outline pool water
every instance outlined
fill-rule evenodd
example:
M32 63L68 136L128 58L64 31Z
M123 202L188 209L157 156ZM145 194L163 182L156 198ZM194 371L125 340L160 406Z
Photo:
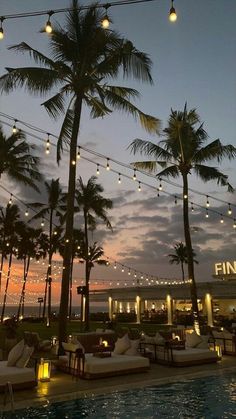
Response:
M87 418L100 419L104 418L108 419L140 418L144 419L159 418L187 419L194 418L201 419L236 418L236 381L235 374L228 374L218 373L220 375L183 381L176 383L160 386L149 386L145 388L127 391L117 392L91 397L50 404L45 407L39 408L30 408L17 411L11 414L6 412L1 418L27 419L31 418L36 419L40 418L61 419L74 419Z

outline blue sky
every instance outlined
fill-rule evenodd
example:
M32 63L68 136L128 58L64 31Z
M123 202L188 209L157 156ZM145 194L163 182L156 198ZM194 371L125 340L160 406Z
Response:
M142 110L160 118L164 128L171 108L182 109L186 100L189 108L196 107L209 135L209 141L219 137L223 143L236 144L236 29L235 25L236 5L235 0L175 0L175 6L179 17L175 24L168 22L168 13L171 3L167 0L158 0L149 3L111 7L109 11L113 21L112 27L131 40L137 48L149 54L153 62L152 74L154 82L154 86L142 85L127 80L123 83L136 88L141 92L141 97L137 104ZM141 195L136 192L132 181L126 181L118 188L116 176L109 173L102 173L99 180L103 185L108 196L114 199L115 204L111 216L114 228L114 234L107 233L102 226L95 235L95 239L101 241L108 255L137 269L154 275L175 276L179 274L179 267L169 266L167 254L172 252L173 243L183 239L181 206L173 207L173 200L163 197L156 203L152 190L144 189ZM158 140L144 132L136 122L129 117L116 113L101 120L90 120L88 114L84 110L80 134L80 143L96 151L121 161L129 163L135 160L126 149L134 138ZM192 225L196 227L193 237L193 245L196 250L200 264L197 270L199 280L210 280L213 263L226 258L235 259L235 231L227 221L221 231L216 216L212 215L207 223L203 213L199 212L191 220ZM8 51L7 46L23 41L46 53L48 43L47 36L38 32L44 25L46 17L33 17L28 19L8 20L4 21L5 38L0 44L0 74L4 74L4 67L29 65L28 57ZM48 132L58 133L61 121L55 122L50 119L45 111L40 105L42 98L30 96L23 91L16 91L8 96L2 95L0 99L0 111L44 128ZM66 0L43 0L36 2L25 0L1 0L1 15L39 10L52 10L70 5ZM44 172L47 178L58 177L66 184L67 170L67 160L65 155L59 170L52 155L46 164L42 146L40 152L44 161ZM229 202L236 203L235 195L229 195L226 191L212 183L205 185L193 177L189 183L192 187L207 194L217 196ZM230 178L231 183L236 184L236 163L225 161L221 168ZM95 173L95 166L81 161L79 172L85 180ZM30 202L32 193L16 185L9 186ZM203 206L206 198L192 194L191 199ZM96 270L94 277L109 277L110 273ZM168 186L167 190L171 193L179 193L178 189ZM63 23L63 14L51 17ZM219 211L225 213L227 208L222 206ZM4 185L10 185L5 178ZM212 202L216 209L219 204ZM91 4L90 0L81 4ZM82 275L79 270L78 277Z

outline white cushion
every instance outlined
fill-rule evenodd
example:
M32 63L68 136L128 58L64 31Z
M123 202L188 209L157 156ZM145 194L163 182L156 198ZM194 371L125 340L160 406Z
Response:
M173 360L174 362L182 364L187 363L191 363L197 361L205 361L203 362L209 361L209 362L218 360L217 352L208 349L192 348L187 348L189 349L181 350L172 350ZM167 357L165 352L158 349L157 352L157 358L165 360L167 360Z
M76 352L77 349L82 349L84 353L84 348L82 344L78 341L76 342L78 343L72 343L62 342L62 346L65 351L69 351Z
M114 353L117 354L123 354L129 349L131 345L130 340L127 333L122 338L118 338L116 342L115 343Z
M85 370L84 368L85 373L96 374L117 372L121 372L127 370L134 370L140 368L149 368L149 359L141 356L137 356L119 355L112 353L112 357L102 358L95 357L91 354L86 354L85 357Z
M23 383L32 382L36 380L35 373L35 369L33 368L18 368L14 366L11 367L7 366L7 361L1 361L0 364L0 385L2 386L6 384L7 382L11 382L13 384L18 384Z
M201 336L201 341L200 343L196 345L196 348L204 349L208 349L209 347L209 341L208 343L210 336L208 335L201 335L200 338Z
M202 340L200 336L194 331L191 333L186 333L186 347L190 348L194 348L195 347L202 342Z
M138 351L140 340L141 339L136 339L138 340L130 340L130 348L127 349L124 354L127 355L136 356L140 356L140 353Z
M16 344L10 351L8 355L7 366L14 366L18 360L21 356L24 348L24 340L22 340Z
M30 347L26 345L25 345L21 356L16 363L15 366L19 368L23 368L26 367L32 354L34 350L34 347Z

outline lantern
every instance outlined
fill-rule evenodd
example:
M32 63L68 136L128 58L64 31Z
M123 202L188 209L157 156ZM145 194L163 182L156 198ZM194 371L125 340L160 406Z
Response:
M38 367L38 371L37 376L38 380L42 382L46 382L50 381L51 367L51 361L46 359L41 358Z

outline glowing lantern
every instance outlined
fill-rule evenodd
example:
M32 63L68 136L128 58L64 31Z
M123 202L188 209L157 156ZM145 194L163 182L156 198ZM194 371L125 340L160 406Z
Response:
M50 381L51 367L51 362L52 361L41 358L40 363L38 366L38 371L37 376L38 380L42 382L46 382Z

